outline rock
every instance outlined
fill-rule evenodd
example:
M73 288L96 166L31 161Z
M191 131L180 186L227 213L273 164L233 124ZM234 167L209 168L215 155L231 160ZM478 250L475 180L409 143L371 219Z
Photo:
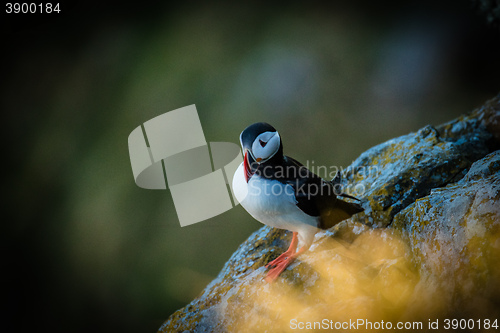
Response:
M160 328L161 332L283 332L299 329L374 329L383 322L393 325L402 320L420 320L422 327L412 327L413 330L428 329L428 319L441 318L452 315L494 319L500 314L498 303L500 274L500 151L495 151L499 146L500 95L472 113L437 127L427 126L416 132L385 142L366 151L349 167L342 181L347 191L363 200L366 211L317 234L311 249L302 255L272 285L262 281L266 271L264 265L289 247L290 233L265 226L250 236L231 257L215 280L208 285L202 294L188 305L174 313Z
M489 145L492 135L479 119L485 113L477 111L468 116L436 128L429 125L416 132L383 143L368 150L351 164L345 177L347 192L352 194L368 202L366 216L359 221L371 225L382 227L388 226L396 214L416 200L429 194L433 188L438 188L463 177L472 163L490 152Z
M432 285L439 291L441 307L452 304L463 309L478 304L492 304L500 299L500 268L498 260L500 259L500 151L496 151L473 164L466 176L459 181L442 188L433 189L429 195L418 200L395 216L394 227L406 229L408 241L413 253L415 262L420 268L422 289L425 285Z

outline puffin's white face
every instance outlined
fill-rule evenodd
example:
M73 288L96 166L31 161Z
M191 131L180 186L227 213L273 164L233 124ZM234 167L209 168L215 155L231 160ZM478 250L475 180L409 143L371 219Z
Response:
M276 154L279 149L280 145L280 137L278 132L265 132L257 136L253 143L251 152L254 158L258 163L262 163L266 161Z

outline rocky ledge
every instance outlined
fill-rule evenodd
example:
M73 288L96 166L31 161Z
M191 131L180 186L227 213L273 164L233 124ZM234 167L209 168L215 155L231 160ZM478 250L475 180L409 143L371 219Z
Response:
M349 168L343 179L346 188L353 189L364 202L365 212L317 234L311 249L301 256L272 285L263 281L266 270L263 266L286 249L292 236L289 232L263 227L248 238L231 257L215 280L208 285L200 296L175 313L160 327L159 332L288 332L303 328L310 330L341 329L375 329L381 325L396 327L397 323L412 323L412 330L428 330L430 323L437 323L442 330L445 318L468 319L469 328L483 329L500 318L500 149L500 95L470 113L438 127L427 126L416 132L390 140L366 151Z

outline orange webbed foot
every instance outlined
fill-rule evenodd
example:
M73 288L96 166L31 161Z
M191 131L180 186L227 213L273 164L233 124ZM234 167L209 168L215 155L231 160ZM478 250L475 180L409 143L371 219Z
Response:
M307 250L306 246L301 248L300 250L295 253L285 257L281 258L283 255L274 260L267 265L266 266L267 268L270 264L274 264L275 266L269 270L265 278L266 282L270 283L274 282L277 278L295 259L301 254ZM276 262L279 258L281 260L275 263L274 262L275 260Z
M283 253L278 257L267 264L265 267L271 269L275 267L286 260L292 255L296 252L295 251L291 251L287 250L287 251Z
M266 282L270 283L274 282L279 275L294 261L295 257L295 256L292 255L285 258L275 264L274 267L269 270L265 278Z
M297 232L293 232L292 240L290 245L288 249L278 257L270 262L264 267L268 268L272 268L274 267L296 253L296 249L298 240Z

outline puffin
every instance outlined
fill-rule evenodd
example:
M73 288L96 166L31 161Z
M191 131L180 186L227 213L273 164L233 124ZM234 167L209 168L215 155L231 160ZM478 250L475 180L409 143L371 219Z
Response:
M363 211L358 199L340 191L341 185L340 172L334 178L328 182L312 172L296 160L283 154L283 146L281 138L277 130L269 124L264 122L258 122L247 127L240 133L240 141L244 156L244 159L235 172L232 183L234 196L244 209L254 218L264 224L275 228L284 229L292 232L292 238L289 248L283 253L265 266L268 270L265 280L269 282L275 281L282 272L300 255L309 249L314 239L315 234L320 230L328 229L355 214ZM350 202L342 199L348 198L358 202Z

